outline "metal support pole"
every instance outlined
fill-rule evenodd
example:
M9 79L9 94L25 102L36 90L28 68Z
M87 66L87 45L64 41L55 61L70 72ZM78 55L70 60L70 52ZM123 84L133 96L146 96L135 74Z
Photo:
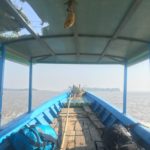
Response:
M2 106L3 94L3 90L4 76L4 72L5 58L5 49L4 45L1 45L0 48L1 49L0 54L0 126L1 126L2 112Z
M30 61L29 72L29 93L28 106L28 112L31 112L32 108L32 60Z
M124 69L124 85L123 98L123 113L126 114L126 110L127 100L127 62L125 62Z

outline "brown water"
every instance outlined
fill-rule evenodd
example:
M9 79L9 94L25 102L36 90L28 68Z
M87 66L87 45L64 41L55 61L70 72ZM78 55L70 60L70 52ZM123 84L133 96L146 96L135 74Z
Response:
M4 92L3 105L2 120L2 124L5 124L10 121L24 113L27 112L28 108L28 92L26 91L6 91ZM33 107L31 108L35 109L38 105L39 106L46 101L47 101L53 97L58 95L60 92L42 91L33 91Z
M128 92L127 97L127 114L135 118L139 121L145 122L150 124L150 93L146 92ZM121 92L105 92L98 91L94 92L91 93L93 93L97 96L98 96L103 98L115 106L122 111L123 105L123 93Z
M3 106L3 110L2 117L3 115L2 123L5 124L11 120L24 113L25 112L27 112L28 96L28 92L24 91L5 91L4 93ZM127 113L138 120L145 122L150 123L150 93L144 92L129 92L128 94L127 109ZM113 92L107 91L109 92L101 91L95 91L94 94L101 97L110 102L121 110L122 110L122 92ZM60 92L40 91L33 91L33 108L34 108L40 105L44 102L55 96L57 96Z

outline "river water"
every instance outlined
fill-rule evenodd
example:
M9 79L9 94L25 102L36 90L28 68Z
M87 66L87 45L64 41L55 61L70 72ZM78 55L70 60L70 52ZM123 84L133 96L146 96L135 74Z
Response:
M2 119L2 123L5 124L13 119L27 111L28 97L28 93L25 91L5 91L4 93L3 106L3 110L2 114L3 118ZM127 101L127 114L128 114L137 119L138 121L143 122L150 123L150 93L146 92L128 92ZM123 93L118 91L112 91L114 92L108 91L92 91L95 95L101 97L112 104L118 108L122 111L122 105ZM57 96L60 92L40 91L33 91L33 108L35 108L40 105L44 102L55 96Z
M146 92L128 92L127 97L127 113L138 120L150 123L150 93ZM123 93L121 92L111 92L97 91L95 92L91 92L93 93L97 96L101 97L109 102L115 106L122 111L123 101L122 102L123 97Z

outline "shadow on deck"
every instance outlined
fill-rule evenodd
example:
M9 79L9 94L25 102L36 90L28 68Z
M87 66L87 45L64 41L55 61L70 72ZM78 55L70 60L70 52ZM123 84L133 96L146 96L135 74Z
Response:
M104 150L104 148L102 138L102 130L104 127L99 121L98 119L90 109L88 106L83 107L71 108L69 108L69 117L66 135L63 149L70 150ZM56 132L57 132L59 138L58 143L58 148L59 150L62 140L63 133L65 126L66 120L67 108L63 108L60 113L58 118L56 118L53 122L52 127L54 127Z

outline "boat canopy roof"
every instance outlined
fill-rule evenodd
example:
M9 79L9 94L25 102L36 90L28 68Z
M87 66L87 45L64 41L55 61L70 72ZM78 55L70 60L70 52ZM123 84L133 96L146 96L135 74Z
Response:
M30 8L31 12L25 13L23 9L19 9L16 5L13 0L1 0L0 5L0 43L5 45L7 58L17 62L27 64L31 60L35 63L48 63L71 64L123 64L126 62L130 65L135 64L150 57L150 51L149 47L150 39L150 0L75 0L75 12L76 18L74 26L68 29L64 29L64 24L67 14L67 9L66 0L20 0L22 5L27 5L23 8ZM38 29L33 25L35 13L41 22Z

